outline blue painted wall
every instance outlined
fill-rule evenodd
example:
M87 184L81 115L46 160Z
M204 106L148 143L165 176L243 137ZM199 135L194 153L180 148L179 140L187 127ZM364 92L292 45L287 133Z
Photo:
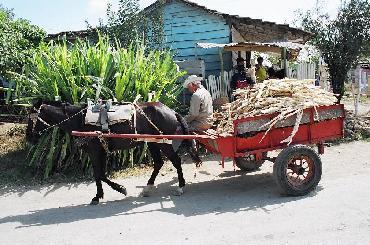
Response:
M201 42L224 43L230 43L230 29L225 20L221 17L207 13L206 11L188 5L180 1L175 0L171 3L169 3L164 6L164 24L165 40L166 46L170 47L175 54L175 59L182 60L180 59L186 60L199 58L205 61L206 76L220 73L220 60L218 48L206 49L196 48L196 43ZM230 70L232 66L230 52L223 53L225 70Z

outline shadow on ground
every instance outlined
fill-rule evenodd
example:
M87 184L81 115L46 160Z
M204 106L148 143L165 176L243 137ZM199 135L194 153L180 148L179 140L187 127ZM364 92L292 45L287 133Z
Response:
M185 194L180 197L172 196L168 193L174 183L178 183L176 177L170 181L158 185L158 188L153 192L151 197L128 197L118 201L113 201L103 202L97 206L83 205L69 206L39 210L35 210L25 214L4 217L0 219L0 224L12 222L21 223L16 229L27 227L69 223L83 220L96 219L118 216L127 216L131 215L155 212L164 212L187 217L208 214L212 213L216 215L225 213L246 211L251 210L262 210L267 213L281 207L285 204L291 202L298 201L305 198L309 198L321 190L320 187L310 194L303 197L287 197L281 196L277 190L272 174L266 173L249 175L239 171L231 171L224 174L227 178L213 180L196 183L188 183Z

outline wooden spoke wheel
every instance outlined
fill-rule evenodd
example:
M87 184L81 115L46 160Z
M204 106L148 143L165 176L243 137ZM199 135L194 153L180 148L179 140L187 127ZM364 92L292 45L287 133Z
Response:
M279 187L283 193L288 195L299 196L304 195L308 193L314 189L318 184L321 178L322 170L322 165L321 160L318 154L311 148L307 146L303 145L297 145L286 148L278 155L274 164L274 176L277 183Z

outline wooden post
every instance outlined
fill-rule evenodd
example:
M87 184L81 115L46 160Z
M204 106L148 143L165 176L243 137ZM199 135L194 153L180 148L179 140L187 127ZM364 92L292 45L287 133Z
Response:
M199 45L195 44L195 59L199 58L198 57L198 46Z
M285 77L287 76L288 72L288 68L287 53L287 48L283 47L285 48L282 48L282 53L281 53L283 66L282 68L284 69Z
M362 67L358 66L358 80L357 84L358 88L357 89L357 93L355 101L355 116L358 116L359 112L360 102L361 89L361 85L362 73L361 68Z
M246 51L246 60L245 58L246 62L246 66L249 65L251 65L251 51ZM249 68L248 66L247 68Z
M221 72L220 74L221 78L220 78L221 80L222 90L226 89L226 85L224 79L224 68L223 53L223 48L219 48L220 63L221 67L219 68L221 68Z

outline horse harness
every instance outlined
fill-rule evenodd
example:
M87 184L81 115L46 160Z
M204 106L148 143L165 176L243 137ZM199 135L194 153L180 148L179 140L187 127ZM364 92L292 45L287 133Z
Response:
M163 135L163 133L152 121L140 107L134 102L135 103L131 103L134 107L135 109L133 115L133 119L134 123L133 127L135 131L135 134L137 134L136 123L136 111L138 111L153 127L153 128L157 130L160 135ZM98 136L97 136L104 149L109 156L111 153L111 151L109 149L109 147L107 139L104 136L103 138L103 133L103 132L101 131L97 132ZM143 139L139 139L139 138L135 140L138 141L144 141ZM101 116L98 117L101 118ZM106 110L105 113L107 112ZM147 141L149 140L144 140Z
M109 105L99 105L94 108L95 112L99 113L98 121L102 127L102 131L97 131L99 140L107 154L110 154L111 152L109 149L107 138L103 137L103 132L110 132L108 125L108 115L107 113L109 109ZM52 128L57 127L73 118L78 115L89 109L89 107L86 107L69 117L56 124L51 125L39 116L40 109L37 109L37 119L47 127L40 131L36 133L41 135L48 130ZM133 127L135 131L135 134L137 134L136 127L136 111L140 113L149 123L156 130L157 130L160 135L163 135L163 132L157 127L140 107L135 102L129 104L132 104L134 109L133 115L133 119L134 123ZM87 143L86 138L83 139L83 140L76 142L79 145L83 145ZM136 139L139 141L141 139Z
M57 127L73 118L78 115L84 112L88 108L83 108L78 112L56 124L52 125L51 125L48 123L43 119L39 116L40 109L36 110L37 111L37 115L36 122L37 120L39 121L44 124L44 125L48 127L36 133L41 136L43 133L52 128Z
M109 154L112 152L109 149L108 141L103 135L104 132L110 133L109 124L119 123L120 121L111 122L109 112L114 112L114 108L109 100L106 104L99 103L98 105L94 105L90 104L91 112L99 113L97 124L94 123L93 125L100 125L102 128L102 130L97 132L98 136L97 136L105 151ZM132 114L130 117L133 121L133 129L135 130L135 134L137 134L136 119L136 112L140 113L157 132L161 135L163 135L163 133L152 121L137 103L135 102L127 104L132 106ZM142 139L138 138L134 141L141 141L152 142L148 139ZM163 143L169 143L164 139L159 141ZM126 118L122 117L124 121L128 119L126 114ZM126 104L122 106L127 106ZM125 113L130 113L126 112L122 111ZM157 142L158 141L152 141Z

